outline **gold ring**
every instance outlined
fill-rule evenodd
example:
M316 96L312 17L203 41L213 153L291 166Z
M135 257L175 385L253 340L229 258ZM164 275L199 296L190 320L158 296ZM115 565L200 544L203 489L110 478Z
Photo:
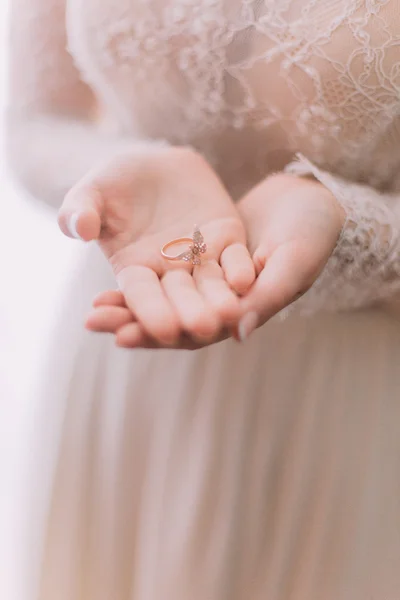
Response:
M201 254L204 254L207 250L207 246L204 242L204 239L198 227L195 225L194 230L193 238L184 237L175 239L165 244L161 249L162 256L168 260L175 261L182 260L186 262L190 262L194 265L201 265ZM176 255L172 255L167 252L168 249L175 245L184 243L188 243L190 248Z

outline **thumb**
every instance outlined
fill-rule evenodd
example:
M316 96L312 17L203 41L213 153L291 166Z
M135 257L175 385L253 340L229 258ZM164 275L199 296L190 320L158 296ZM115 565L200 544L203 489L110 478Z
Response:
M104 203L101 192L89 184L84 185L78 184L71 189L65 197L58 215L58 223L61 230L66 236L88 242L99 238L100 234L103 208Z

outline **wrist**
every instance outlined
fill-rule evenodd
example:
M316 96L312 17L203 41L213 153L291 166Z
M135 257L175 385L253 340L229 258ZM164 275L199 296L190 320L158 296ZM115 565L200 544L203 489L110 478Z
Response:
M338 236L339 237L345 226L347 218L347 214L344 207L340 203L332 192L325 187L322 183L318 182L321 187L326 191L327 202L329 202L336 224L337 224Z

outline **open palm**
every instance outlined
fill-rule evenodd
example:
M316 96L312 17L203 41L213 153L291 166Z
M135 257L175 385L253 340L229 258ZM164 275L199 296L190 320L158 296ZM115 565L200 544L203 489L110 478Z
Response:
M257 274L257 280L241 303L246 315L242 322L242 337L246 337L256 326L260 326L277 313L289 305L306 292L313 284L321 273L335 248L345 220L344 212L331 192L318 181L285 174L279 174L270 177L249 192L239 203L238 208L247 232L249 248L253 258Z
M69 236L73 230L85 241L96 239L112 266L130 315L129 322L121 306L105 308L99 318L105 329L116 323L143 330L156 342L167 346L176 344L182 336L188 335L203 342L216 340L226 329L237 321L240 315L238 295L243 294L253 283L255 276L253 264L246 248L246 235L242 222L227 192L214 172L202 157L187 149L164 148L145 152L127 152L92 172L69 192L60 212L59 221L61 229ZM169 241L181 237L192 237L195 223L199 226L207 244L207 252L200 266L193 267L190 263L169 261L161 256L160 248Z

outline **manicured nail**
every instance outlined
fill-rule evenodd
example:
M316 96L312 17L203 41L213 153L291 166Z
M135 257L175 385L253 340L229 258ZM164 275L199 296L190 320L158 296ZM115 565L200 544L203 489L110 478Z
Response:
M258 317L257 313L253 312L249 312L243 317L239 323L238 328L238 335L240 342L244 342L256 328L258 324Z
M76 239L78 239L84 241L82 237L79 234L77 230L77 223L80 216L80 213L73 213L70 218L68 224L68 228L71 235Z

